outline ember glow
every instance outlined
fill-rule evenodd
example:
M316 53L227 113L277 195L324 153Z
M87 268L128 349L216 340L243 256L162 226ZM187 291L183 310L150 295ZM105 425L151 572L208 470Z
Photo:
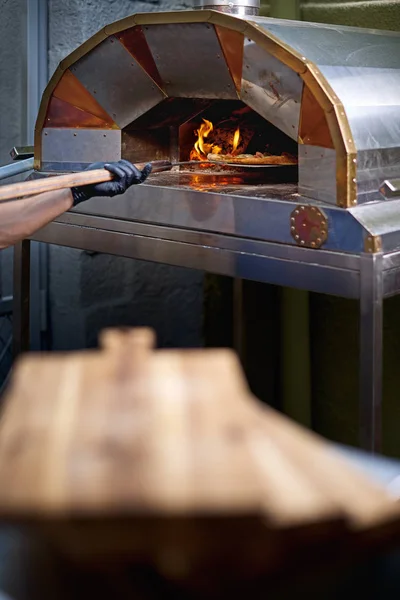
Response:
M213 123L208 120L204 119L198 130L193 133L197 136L197 140L195 143L193 148L190 153L190 160L198 160L202 161L207 160L207 154L222 154L222 147L218 142L218 140L208 141L207 139L214 131ZM240 141L240 131L239 126L232 135L232 139L230 141L230 147L228 152L233 155L237 149Z

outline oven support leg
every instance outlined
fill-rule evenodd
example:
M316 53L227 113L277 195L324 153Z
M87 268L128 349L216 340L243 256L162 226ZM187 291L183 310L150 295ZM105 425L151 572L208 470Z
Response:
M360 444L362 448L372 453L379 453L382 448L382 373L383 351L383 277L382 273L383 257L382 253L370 254L361 254L360 273L360 352L359 356L360 384L360 414L359 418L360 426Z
M244 283L242 279L234 278L233 283L233 345L234 349L238 355L244 369L245 368L246 362L245 324L244 313Z
M14 283L13 300L13 355L14 359L20 354L29 350L30 346L30 244L30 240L24 240L14 245L14 270L13 279Z

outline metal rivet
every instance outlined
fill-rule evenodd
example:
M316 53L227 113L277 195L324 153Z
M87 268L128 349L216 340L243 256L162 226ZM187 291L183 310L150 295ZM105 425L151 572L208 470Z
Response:
M304 245L305 243L304 239L303 241L302 239L300 242L301 245Z
M294 223L295 222L295 218L293 217L291 217L291 222Z
M300 237L297 233L295 236L296 241L297 240L299 240L299 236Z
M348 142L351 143L352 143L352 139L348 139Z
M107 137L106 134L103 134L103 137Z
M311 247L313 247L313 249L316 245L316 243L315 242L311 242Z
M291 231L295 231L295 227L293 226L291 226Z
M300 208L301 211L304 211L305 209L304 205L303 207L302 205Z
M353 158L353 163L357 163L357 159L355 158Z
M321 225L323 228L326 224L326 222L324 221L323 222L322 220Z
M78 135L75 133L72 135L75 137Z
M325 230L321 230L321 236L325 236L326 235L326 231Z
M352 202L352 204L356 205L357 203L357 199L353 199Z
M311 211L315 212L316 210L316 208L315 207L311 207Z
M303 228L307 227L307 223L303 223L302 226Z
M220 55L218 53L216 56L217 59L220 59Z
M356 180L358 179L354 178L352 179L353 183L356 183L358 181Z
M47 134L49 133L45 132L45 136L49 135Z
M299 214L299 210L296 209L295 211L295 215L298 215Z
M316 242L318 243L316 244L321 244L322 241L321 238L317 238Z

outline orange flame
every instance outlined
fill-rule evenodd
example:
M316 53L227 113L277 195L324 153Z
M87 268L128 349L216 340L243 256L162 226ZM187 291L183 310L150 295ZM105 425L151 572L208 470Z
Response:
M195 133L197 134L198 138L194 146L195 151L199 157L203 156L209 153L208 148L212 146L209 144L205 144L204 139L208 137L209 133L213 130L213 123L203 118L203 122L200 127Z
M235 152L238 146L240 139L240 131L239 126L234 133L233 142L232 153Z
M190 153L190 160L201 160L199 161L207 160L207 155L211 153L214 154L222 154L222 147L217 144L207 143L205 140L214 129L213 123L203 118L203 122L200 126L199 129L194 132L198 139L195 143L193 148ZM232 148L231 152L234 153L236 150L240 141L240 130L238 127L233 136L232 143Z

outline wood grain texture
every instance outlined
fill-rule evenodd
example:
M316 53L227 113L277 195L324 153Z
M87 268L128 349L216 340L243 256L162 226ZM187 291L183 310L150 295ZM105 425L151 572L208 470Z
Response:
M240 531L241 540L250 532L254 553L249 551L249 560L264 553L264 560L270 559L265 542L273 536L275 552L281 549L276 534L298 531L314 545L316 530L332 537L358 535L387 527L394 533L400 516L397 505L378 487L343 463L322 440L256 400L250 393L235 354L228 350L154 350L155 340L152 330L107 330L101 337L102 349L62 354L27 355L18 361L0 420L0 519L59 524L64 540L68 538L73 546L79 533L70 525L74 519L86 524L86 538L96 539L95 547L127 549L141 555L159 551L165 542L191 540L190 549L202 547L202 557L209 556L209 544L220 549L230 538L224 531ZM292 536L291 545L298 546L299 540ZM195 525L197 521L202 524L200 534ZM62 524L68 523L68 534Z

